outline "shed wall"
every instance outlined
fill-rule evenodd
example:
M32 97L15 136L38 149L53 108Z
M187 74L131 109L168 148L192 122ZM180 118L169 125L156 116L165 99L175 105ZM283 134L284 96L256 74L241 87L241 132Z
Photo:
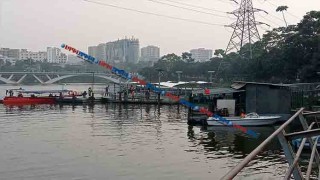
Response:
M287 88L279 87L275 86L263 85L247 84L245 88L246 90L246 113L255 112L259 114L288 114L290 113L291 103L291 99L290 90Z

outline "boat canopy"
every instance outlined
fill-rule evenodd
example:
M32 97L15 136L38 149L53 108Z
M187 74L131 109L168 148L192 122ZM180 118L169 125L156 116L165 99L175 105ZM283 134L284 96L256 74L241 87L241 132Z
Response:
M15 89L7 89L8 91L12 90L10 91L17 91L26 90L21 88L17 88Z
M206 84L210 84L209 82L201 81L194 81L186 82L182 81L176 82L168 81L166 82L160 82L160 85L161 87L168 88L174 88L179 86L180 85L188 85L193 84L191 85L195 84L199 85ZM154 85L158 85L159 83L153 83Z

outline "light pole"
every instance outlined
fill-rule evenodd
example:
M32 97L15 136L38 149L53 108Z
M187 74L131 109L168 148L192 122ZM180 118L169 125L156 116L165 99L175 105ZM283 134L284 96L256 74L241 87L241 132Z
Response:
M155 69L158 71L158 80L159 90L160 88L160 82L161 72L162 72L165 70L158 68ZM158 94L158 103L160 103L160 91Z
M213 87L213 78L212 80L213 76L213 73L215 73L215 71L208 71L208 72L210 75L210 81Z
M180 82L181 74L184 72L182 71L176 71L176 72L178 75L178 82Z

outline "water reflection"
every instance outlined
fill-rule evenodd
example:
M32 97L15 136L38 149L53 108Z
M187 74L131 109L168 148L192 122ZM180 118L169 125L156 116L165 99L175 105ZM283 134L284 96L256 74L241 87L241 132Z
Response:
M189 126L187 134L189 140L196 146L200 145L203 146L203 152L209 160L210 159L214 160L221 159L229 159L229 162L225 164L225 168L232 168L242 160L266 139L271 134L274 132L274 127L249 127L260 135L257 139L250 137L243 133L238 130L231 127L219 126L201 127L199 134L195 133L195 128L200 128L198 127ZM256 177L257 174L260 174L262 178L267 174L271 176L282 176L285 171L287 167L287 162L283 153L281 149L281 146L277 139L272 140L256 158L239 174L240 177L243 176L249 177L252 176ZM274 171L270 171L270 167L274 167L276 169Z

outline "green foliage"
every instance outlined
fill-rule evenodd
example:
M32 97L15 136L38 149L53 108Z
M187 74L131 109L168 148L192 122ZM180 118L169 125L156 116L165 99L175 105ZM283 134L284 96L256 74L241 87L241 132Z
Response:
M287 27L282 27L276 28L264 34L261 40L252 45L252 59L242 57L249 57L249 44L245 45L239 52L234 52L227 54L221 48L214 51L215 57L211 58L210 61L201 63L188 63L188 53L183 53L181 57L174 54L169 54L162 57L154 66L139 72L152 80L157 80L157 72L153 69L158 68L167 70L163 79L174 80L178 79L174 71L183 71L182 80L209 80L209 75L206 71L216 71L217 82L222 79L226 81L241 80L278 83L311 82L320 81L320 75L316 73L320 71L320 11L312 11L307 13L297 25L291 25ZM283 11L289 8L285 6L278 9Z
M195 61L192 57L192 54L188 52L186 52L182 53L182 57L181 55L183 61L187 62L188 63L193 63Z

